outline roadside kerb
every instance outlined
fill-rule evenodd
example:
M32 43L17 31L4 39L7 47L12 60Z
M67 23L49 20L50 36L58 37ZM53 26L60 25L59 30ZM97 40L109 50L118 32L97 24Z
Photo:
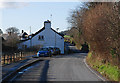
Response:
M31 65L40 61L43 61L43 59L39 58L40 59L31 60L27 63L24 65L19 67L19 68L5 76L6 77L2 78L2 81L3 83L7 81L11 78L16 74L18 73L16 72L22 71L20 70L27 68L25 67L31 66Z
M99 72L95 70L87 64L86 59L86 58L85 56L84 62L87 68L94 74L103 81L108 81L108 79L104 78Z

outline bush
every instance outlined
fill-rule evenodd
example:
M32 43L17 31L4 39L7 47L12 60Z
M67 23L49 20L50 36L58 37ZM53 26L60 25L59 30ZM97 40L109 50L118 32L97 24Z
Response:
M88 45L90 45L90 51L93 51L97 57L98 57L105 60L105 62L109 62L115 65L117 65L117 64L120 59L120 30L119 25L120 27L119 19L120 21L119 17L120 17L118 13L119 10L118 10L120 6L118 4L120 3L114 3L110 2L106 3L103 2L99 3L100 2L93 3L90 2L89 4L88 2L86 6L86 2L82 7L77 8L77 9L72 11L69 20L68 18L68 22L72 25L71 26L70 32L73 37L74 41L78 48L79 47L86 42L87 42Z

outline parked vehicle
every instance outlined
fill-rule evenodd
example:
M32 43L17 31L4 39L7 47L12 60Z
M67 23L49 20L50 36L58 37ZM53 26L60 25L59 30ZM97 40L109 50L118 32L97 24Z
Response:
M56 55L61 53L60 49L58 47L50 46L45 47L47 48L51 51L51 55Z
M49 51L50 49L52 56L54 53L54 47L49 47Z
M51 54L54 55L60 54L61 52L59 48L57 47L49 47L50 51L51 49Z
M51 57L51 52L49 48L40 48L40 49L37 54L38 57L45 57L46 56Z
M61 53L60 49L56 47L54 47L54 53L52 54L56 55Z

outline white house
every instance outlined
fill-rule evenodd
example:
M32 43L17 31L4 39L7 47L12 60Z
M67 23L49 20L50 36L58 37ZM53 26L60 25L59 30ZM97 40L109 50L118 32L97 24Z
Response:
M64 37L53 29L51 27L51 22L48 20L44 22L44 27L34 34L31 35L31 37L29 36L30 37L24 40L21 40L21 43L19 44L19 48L28 48L32 46L40 46L47 47L52 46L57 47L61 50L61 54L64 54Z

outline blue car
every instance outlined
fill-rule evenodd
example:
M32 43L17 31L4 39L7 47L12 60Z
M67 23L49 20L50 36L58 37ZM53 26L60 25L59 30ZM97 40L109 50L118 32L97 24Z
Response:
M51 57L51 50L50 52L49 48L42 48L37 52L37 56L40 57Z

